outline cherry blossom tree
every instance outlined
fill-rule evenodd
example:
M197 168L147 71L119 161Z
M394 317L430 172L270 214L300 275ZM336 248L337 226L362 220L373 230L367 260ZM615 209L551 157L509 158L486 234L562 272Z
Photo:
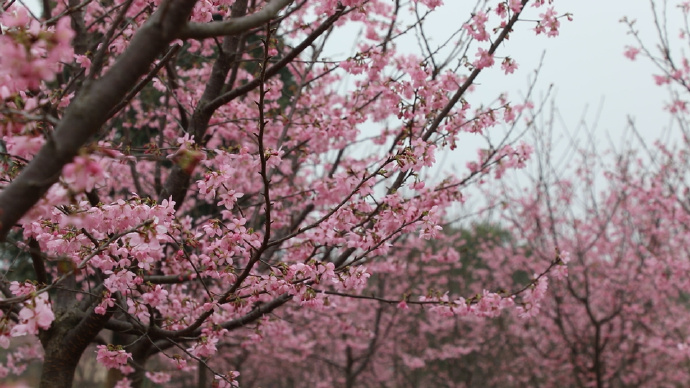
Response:
M555 271L545 297L534 304L527 320L512 319L496 336L502 340L499 347L481 349L483 354L518 354L513 362L500 366L506 375L519 377L517 387L528 385L594 387L629 386L682 386L690 377L687 346L689 313L687 271L688 208L687 201L687 142L678 148L668 148L658 143L650 155L630 150L604 161L599 153L590 150L581 152L576 171L570 180L555 172L554 164L544 163L534 189L528 194L513 192L514 203L504 220L512 224L511 233L525 245L492 246L481 253L490 269L485 284L507 282L525 268L537 269L547 264L554 250L570 253L560 258L568 264L568 275L559 276ZM606 178L606 188L600 191L593 189L602 177Z
M628 136L608 149L595 142L565 152L557 146L552 121L534 131L530 143L536 148L529 182L488 181L481 186L498 227L475 226L472 230L454 234L449 226L431 242L409 239L391 248L398 260L389 260L385 269L372 264L372 277L361 297L371 305L336 299L341 308L330 311L324 321L286 314L278 320L265 319L257 328L262 340L238 347L226 357L240 372L243 386L328 386L623 387L684 386L690 378L688 250L690 206L688 181L690 138L687 107L690 61L680 54L689 33L686 21L690 3L681 3L679 42L667 39L671 35L663 21L671 19L660 6L654 15L660 38L656 46L642 40L633 21L625 20L634 40L623 52L632 60L651 59L659 69L653 80L670 91L666 108L675 121L670 142L645 143L631 119ZM474 315L462 315L437 305L416 305L379 296L425 294L432 295L439 289L460 295L482 295L483 289L519 288L526 284L518 309L504 310L496 319L486 320ZM569 267L553 266L548 283L537 276L552 264L555 254ZM310 327L292 344L281 339L296 326Z
M666 108L675 121L669 140L646 144L631 119L627 137L607 150L593 142L585 147L574 146L575 155L567 159L556 145L550 121L532 140L536 155L527 191L503 181L485 191L492 204L501 209L501 225L509 231L513 242L488 245L479 254L488 269L480 280L482 284L505 284L515 280L522 271L538 271L551 262L555 250L568 266L568 273L553 272L544 298L532 303L528 295L522 299L533 306L524 319L506 318L500 321L487 321L490 328L475 349L480 356L498 356L489 366L501 370L499 380L482 382L481 386L657 387L685 385L690 378L688 318L690 314L688 272L688 249L690 208L688 179L690 143L687 106L690 62L681 51L687 40L689 3L683 2L675 15L657 4L652 15L658 30L658 42L652 44L643 40L634 21L624 19L633 40L623 53L632 60L650 60L658 67L658 74L651 75L660 86L668 87L669 99ZM669 30L671 25L681 26L680 35ZM668 36L680 36L679 41L669 40Z
M519 64L499 53L518 23L528 24L536 35L557 36L562 18L546 0L482 1L438 43L428 38L426 20L444 7L441 0L384 1L380 0L162 1L44 1L41 15L34 15L11 0L2 2L0 46L0 126L2 133L2 188L0 192L0 237L14 255L0 283L0 345L7 348L14 337L35 336L38 341L11 354L0 374L17 373L28 358L42 358L41 387L70 387L81 358L94 358L109 370L109 385L140 386L146 379L161 384L195 375L197 385L232 386L266 380L274 374L287 386L290 379L347 386L456 378L413 372L426 362L439 362L467 354L472 346L439 337L395 342L412 323L421 334L473 329L508 308L521 315L536 315L551 270L564 277L566 255L554 250L545 264L520 282L481 286L485 271L463 274L474 286L453 282L442 271L458 271L457 235L440 231L454 204L465 201L467 188L479 181L500 179L508 169L523 168L533 149L519 139L524 123L533 120L530 99L513 101L497 90L495 103L471 105L471 93L479 76L500 61L503 74L511 74ZM476 153L460 146L467 137L486 138L487 144L460 174L432 180L437 153L444 150ZM325 54L340 31L363 31L354 39L355 53L338 59ZM280 365L312 362L314 357L331 366L311 375L282 373ZM421 44L418 52L406 52L398 42L415 35ZM262 367L242 368L278 348ZM30 262L29 275L12 269ZM425 314L409 310L410 306L423 306Z
M493 309L489 298L483 299L482 281L478 279L486 268L479 260L478 253L497 244L502 245L511 241L506 231L477 224L474 230L453 231L446 226L446 234L434 240L439 245L417 240L417 248L401 252L383 268L377 267L364 292L355 300L348 298L333 299L339 308L322 313L317 321L311 316L302 317L284 309L277 315L280 319L264 319L255 330L261 341L251 340L229 349L225 357L240 373L240 385L251 387L268 386L285 387L305 385L312 386L485 386L500 379L504 385L508 376L493 369L500 358L512 359L513 355L498 355L485 350L501 341L501 327L488 322L505 322L505 318L498 309ZM456 306L433 303L434 298L449 300L445 292L457 295L471 295L478 300L481 312L471 314ZM430 300L421 302L406 297L420 293ZM296 327L308 327L310 330L300 330L297 337L290 334ZM404 295L403 299L386 299L384 295ZM416 262L410 259L419 256L421 260ZM526 286L529 280L516 283ZM339 297L343 293L328 293ZM285 337L296 339L285 342Z

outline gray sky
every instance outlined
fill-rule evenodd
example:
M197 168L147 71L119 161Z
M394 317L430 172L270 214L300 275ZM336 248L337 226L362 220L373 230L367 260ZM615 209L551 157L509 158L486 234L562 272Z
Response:
M501 86L515 96L526 89L528 77L538 65L542 52L545 52L543 67L539 75L537 91L545 92L551 83L555 86L556 104L570 130L574 130L587 108L585 119L592 124L595 120L597 111L601 108L597 131L602 134L606 130L615 141L622 135L629 115L633 117L638 128L649 139L653 139L669 124L669 116L662 108L669 98L666 90L653 84L652 74L660 72L648 61L640 57L634 63L623 56L624 45L634 43L633 37L627 34L627 26L619 21L624 16L637 20L637 28L653 48L657 42L649 0L554 0L554 6L559 13L572 12L574 19L571 23L562 18L560 36L555 38L537 37L525 27L533 28L533 24L524 23L515 32L506 46L499 49L497 56L509 55L519 63L520 71L507 77L497 68L491 73L483 74L478 82L487 84L494 78L498 80L497 86L486 87L494 93L501 90ZM445 0L447 4L460 8L462 1ZM448 22L452 22L454 12L442 12ZM680 16L677 8L670 8L669 15ZM671 29L671 37L677 36L677 29Z
M479 77L476 97L484 98L486 102L492 101L501 92L506 90L516 103L527 90L528 80L538 66L543 52L544 59L535 90L535 97L543 96L552 84L555 105L563 119L553 127L557 155L571 148L569 139L583 119L594 134L599 152L609 148L609 141L619 148L630 116L646 142L650 143L662 136L671 125L670 116L663 108L670 98L666 89L655 84L651 74L662 74L649 60L639 56L635 62L623 56L626 45L636 45L634 37L628 34L628 26L620 21L623 17L637 20L636 26L648 48L655 48L658 41L649 0L555 0L553 5L560 15L567 12L573 13L573 22L561 19L560 36L553 38L533 35L534 23L519 23L510 40L496 52L498 57L509 56L517 61L520 67L514 74L506 76L497 64ZM438 26L438 36L447 35L447 27L467 18L470 1L445 0L447 9L433 17L426 26ZM467 159L475 159L473 144L467 143L470 153L456 152L446 162L442 170L461 171ZM673 2L669 2L669 22L676 24L669 29L669 36L677 41L679 23L682 16ZM589 141L581 130L577 136L581 146L586 146ZM532 9L527 15L538 15ZM483 146L479 141L476 146Z

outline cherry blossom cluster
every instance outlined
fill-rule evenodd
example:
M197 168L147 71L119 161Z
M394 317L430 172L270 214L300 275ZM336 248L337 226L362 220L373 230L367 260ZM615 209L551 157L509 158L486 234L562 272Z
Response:
M26 301L18 314L19 322L10 329L10 336L14 337L28 335L37 335L40 330L45 330L49 329L55 317L46 293L42 293Z
M474 13L470 21L463 26L464 30L477 42L485 42L490 40L491 35L489 31L497 33L503 28L514 15L519 14L522 10L525 2L518 0L499 1L495 9L495 13L500 19L500 27L494 28L487 26L490 20L490 13L479 11ZM534 29L537 35L541 34L545 34L549 37L553 37L558 36L560 25L559 16L553 7L549 7L545 12L539 14L540 19L537 23ZM495 62L494 53L489 47L478 47L475 54L476 60L472 62L472 66L478 69L488 68L493 66ZM518 65L515 61L509 58L505 58L502 63L502 67L505 73L509 74L514 72ZM537 1L532 3L534 7L540 7L544 5L545 1ZM572 20L571 14L566 14L567 20Z
M510 297L506 298L494 292L483 290L481 295L478 295L469 301L461 297L451 301L447 293L439 297L421 297L419 301L430 301L439 302L439 305L433 305L429 310L442 316L449 317L471 315L475 315L479 317L496 317L500 315L504 309L514 306L513 298Z
M630 35L634 37L635 45L625 45L623 55L632 61L636 60L640 55L652 61L662 73L652 74L655 84L661 86L670 85L675 92L670 96L671 100L667 102L665 108L672 114L688 114L688 100L683 96L687 91L687 84L690 79L690 59L685 55L678 55L679 48L672 46L668 40L664 41L657 49L662 51L663 55L657 56L654 50L645 46L637 28L634 20L623 17L620 21L627 26ZM687 41L690 32L686 22L679 31L678 35L681 41ZM688 13L688 2L679 2L677 7L681 9L686 20ZM664 33L668 34L668 26L664 26L666 29ZM670 55L673 51L674 55Z
M119 369L127 365L127 360L132 358L132 356L121 348L116 346L108 345L97 345L97 361L107 368L115 368Z
M495 179L500 179L508 169L523 169L533 150L531 146L525 142L521 142L514 147L508 144L499 150L478 150L478 161L473 161L466 163L469 170L475 172L493 170Z
M30 363L41 359L43 355L40 344L36 343L37 344L20 346L7 352L6 361L4 364L0 364L0 378L4 379L9 377L12 375L18 376L25 372ZM0 335L0 344L4 349L8 349L4 345L3 337ZM9 345L9 340L7 340L7 345Z
M23 91L38 88L43 81L52 81L64 62L70 62L73 58L73 50L71 44L74 33L70 26L69 18L60 18L53 27L47 28L41 25L39 21L32 19L26 9L15 4L0 14L0 24L3 30L0 36L0 46L3 50L0 54L0 79L2 83L0 87L0 98L4 100Z

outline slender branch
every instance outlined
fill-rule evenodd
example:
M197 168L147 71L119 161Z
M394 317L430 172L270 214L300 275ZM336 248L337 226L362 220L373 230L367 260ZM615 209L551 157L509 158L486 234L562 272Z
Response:
M174 56L180 50L181 46L177 44L171 47L165 54L164 56L145 77L136 84L134 88L130 90L128 94L123 98L121 102L111 109L107 116L108 119L114 116L123 108L143 89Z
M133 1L134 0L127 0L123 5L121 9L116 16L105 36L102 40L102 45L94 55L88 77L90 79L95 79L102 69L104 65L106 53L107 53L115 31L122 22Z
M29 251L32 261L33 266L37 281L42 284L48 284L48 277L43 258L41 253L39 244L36 240L32 238L29 242Z
M228 330L233 330L245 326L267 314L291 300L292 296L288 294L284 294L269 302L261 304L242 317L222 323L218 326ZM165 330L155 327L151 328L150 335L154 338L162 339L154 344L160 348L157 350L153 350L154 353L169 348L166 338L195 337L201 336L202 332L201 328L189 326L191 327L175 331Z
M266 70L266 77L270 78L278 74L284 67L293 62L293 60L307 48L311 46L313 42L334 25L337 20L345 13L345 8L341 6L335 14L331 16L312 32L308 37L278 62ZM257 78L245 84L222 95L207 104L204 108L204 110L212 112L222 105L226 104L236 98L245 95L249 92L259 87L261 80Z
M482 70L481 68L475 68L470 75L452 97L443 109L438 114L422 137L422 140L426 141L435 133L442 122L448 115L453 108L460 100L470 86L474 84L475 80ZM493 55L501 43L505 40L520 16L521 12L515 12L499 35L489 48L488 53ZM529 0L522 0L522 9L524 9Z

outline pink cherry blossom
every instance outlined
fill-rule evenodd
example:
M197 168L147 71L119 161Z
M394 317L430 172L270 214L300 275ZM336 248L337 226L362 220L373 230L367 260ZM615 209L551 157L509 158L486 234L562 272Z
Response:
M627 46L624 52L624 54L627 58L631 60L635 60L637 56L640 52L640 49L635 47L629 46Z
M107 368L119 368L122 366L127 364L128 360L132 358L131 354L128 353L123 350L112 345L97 345L97 361Z
M55 316L51 308L51 304L49 303L47 294L43 293L26 302L19 312L19 323L12 327L10 333L11 337L23 336L28 334L37 335L40 330L46 330L50 328Z
M516 70L518 66L516 62L512 59L508 57L506 57L502 62L501 67L504 71L507 74L511 74Z
M490 67L494 65L494 59L492 54L482 48L479 48L477 53L474 55L479 58L473 63L473 67L474 66L480 69Z

